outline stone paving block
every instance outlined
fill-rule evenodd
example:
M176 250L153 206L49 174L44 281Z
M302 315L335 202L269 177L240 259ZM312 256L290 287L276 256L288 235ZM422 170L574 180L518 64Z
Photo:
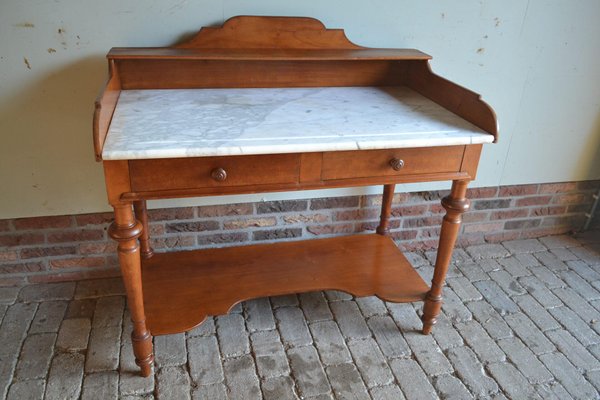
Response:
M407 400L418 399L438 399L434 388L428 380L425 374L418 364L413 359L396 359L391 361L390 366ZM415 386L415 382L419 382L419 384Z
M323 364L328 365L338 364L351 362L352 358L337 324L333 321L323 321L310 324L310 329L314 339L314 343L320 355ZM397 332L399 336L401 334Z
M260 331L254 332L251 336L252 347L254 352L258 373L261 378L268 378L288 375L290 371L288 363L280 337L277 331L274 330L270 331Z
M227 359L223 362L223 367L226 379L226 384L228 388L228 393L231 398L243 400L254 400L261 397L261 392L258 378L256 375L254 361L250 355L245 355L240 357Z
M512 256L502 259L498 259L498 263L503 267L503 270L507 272L512 276L517 278L523 276L527 276L531 274L531 273L516 257Z
M227 314L216 318L217 334L221 350L221 354L224 358L241 356L249 353L249 346L248 335L245 328L245 322L243 316L239 314Z
M388 301L387 306L393 319L400 328L402 332L417 331L421 331L422 327L422 322L412 305L407 303L389 303Z
M187 360L186 338L184 333L176 334L156 336L154 338L154 352L156 365L160 367L171 366L177 366L185 364Z
M529 276L525 277L519 278L519 283L526 289L528 293L538 301L544 308L548 308L559 307L564 304L552 293L550 289L543 284L537 277Z
M121 277L116 278L100 279L85 280L77 282L77 287L75 291L74 298L79 299L95 298L109 296L125 296L125 291Z
M467 247L466 251L474 260L492 258L501 258L506 257L510 255L509 251L506 248L499 244L481 244Z
M465 264L461 264L457 266L463 274L469 281L474 282L479 281L486 280L490 279L486 272L476 263L469 263Z
M275 310L275 315L278 321L279 332L284 343L288 346L304 346L312 343L312 338L310 334L302 311L296 307L282 307Z
M429 264L429 261L422 255L416 252L404 252L403 254L411 264L413 267L417 268Z
M250 332L261 330L270 330L275 329L275 322L270 302L268 298L259 298L245 302L246 316L246 321L247 327Z
M39 302L51 300L67 300L72 299L75 288L76 282L62 282L60 283L47 283L30 285L23 287L19 293L18 301L23 302Z
M368 319L368 324L379 347L387 359L388 358L406 357L410 356L411 352L410 348L391 317L386 315L387 316L375 316ZM316 346L319 347L318 341Z
M294 400L299 398L294 391L294 383L292 379L288 376L280 376L266 379L262 382L262 392L264 400Z
M18 354L15 353L7 355L0 355L0 398L4 397L8 391L11 382L13 377L13 373L16 365Z
M191 398L191 387L190 378L187 372L182 367L174 366L166 367L160 369L157 375L156 393L158 394L157 398L160 400L183 400Z
M493 259L489 258L487 259L483 259L477 260L477 264L487 273L491 272L496 271L502 270L504 268L500 264L497 259Z
M197 386L192 393L192 400L228 400L226 389L223 383L218 383L214 384Z
M37 304L33 303L27 304L19 303L15 303L8 308L0 326L0 352L0 356L6 356L11 355L16 359L18 351L15 349L20 349L32 320L37 309Z
M15 382L11 385L7 395L6 400L10 400L41 399L44 397L45 385L45 379L37 379L35 380L23 381Z
M590 371L585 374L585 378L598 390L600 390L600 370L596 370L594 371Z
M518 307L504 292L496 282L492 281L480 281L473 284L482 294L487 301L500 315L504 315L520 311Z
M9 305L14 303L17 299L18 294L21 289L21 287L17 286L13 286L11 287L0 287L0 304L4 304Z
M28 335L23 344L15 372L15 380L21 380L42 379L46 378L47 374L53 354L55 340L57 335L54 333Z
M526 293L525 289L518 283L516 279L507 272L502 270L498 271L493 271L489 273L490 278L498 284L509 296L520 295Z
M119 400L154 400L155 398L153 394L144 394L140 395L127 395L121 396L120 395Z
M528 269L547 287L552 288L562 287L566 286L565 282L560 279L556 274L546 267L542 265L539 265Z
M548 251L546 252L541 252L534 255L538 260L539 262L547 267L551 270L558 273L559 272L568 269L567 265L559 259L553 254Z
M188 339L188 354L190 373L193 381L199 385L204 385L217 383L221 382L224 378L218 345L216 338L211 336L206 337L194 337Z
M584 371L596 370L600 369L600 362L593 355L588 352L586 348L579 343L569 332L560 329L558 330L550 331L546 333L547 337L555 344L559 351L561 353L576 367Z
M524 345L520 339L516 338L507 338L498 341L498 344L510 360L531 383L536 384L550 381L554 378L547 369L542 364L528 347Z
M187 332L185 337L207 336L216 335L216 328L215 323L213 317L207 317L204 321L193 329Z
M554 294L558 297L573 311L582 319L589 324L593 325L600 322L600 312L590 305L590 303L577 294L575 291L570 288L558 288L553 290Z
M544 400L569 400L574 399L559 382L555 380L540 384L536 386L537 391Z
M6 305L0 304L0 324L1 324L6 312L8 308L8 305Z
M114 399L118 399L118 387L119 375L117 371L104 371L86 375L84 379L81 400Z
M519 240L506 241L501 244L509 251L509 252L513 254L524 253L533 253L543 251L547 251L546 247L536 239L523 239Z
M340 329L345 338L363 338L370 337L371 334L359 309L356 303L352 301L340 301L329 304Z
M545 245L548 249L561 248L565 247L566 248L573 247L582 245L578 241L570 236L564 235L557 235L553 236L548 236L539 238L539 241Z
M308 293L304 293L299 295L300 304L308 322L313 322L334 319L329 308L327 301L323 292L310 292Z
M417 269L416 270L416 271L424 282L431 282L433 277L434 271L434 270L433 266L432 266L426 265L428 266L423 266Z
M447 279L447 283L452 289L459 298L464 302L477 300L481 300L482 296L480 292L474 287L468 279L464 277L460 277L452 278Z
M442 350L447 350L450 348L464 345L463 339L458 332L452 325L449 319L445 315L443 312L438 317L437 323L434 326L432 333L433 336Z
M301 347L296 347L288 350L288 356L291 368L295 377L298 390L300 396L305 397L316 396L330 393L331 389L324 370L319 360L316 349L312 346L305 346Z
M467 321L472 319L472 315L471 313L461 300L454 292L451 288L445 287L443 294L443 298L442 309L446 316L453 322Z
M482 364L477 359L472 350L467 347L457 347L449 350L447 355L455 369L457 375L470 391L477 397L485 398L498 391L498 387L495 381L485 374Z
M580 259L587 263L589 265L594 266L600 264L600 252L594 250L587 247L574 247L570 249L572 253L576 255Z
M393 381L393 376L383 355L372 338L364 339L352 340L348 342L348 346L358 369L366 384L370 388L376 386L381 386L389 384Z
M502 351L477 321L470 321L462 323L457 323L456 326L459 331L468 345L477 355L480 360L485 364L493 362L503 362L505 359L505 355Z
M330 291L325 291L324 293L326 297L329 302L344 301L352 300L353 296L350 294L345 292L332 290L328 290Z
M531 350L534 354L538 355L550 352L555 351L555 347L533 323L527 316L521 313L517 313L506 316L505 319L509 326L513 329L515 333Z
M125 298L122 296L112 296L108 297L103 297L98 299L96 303L96 307L93 318L93 328L100 327L120 326L125 305Z
M447 373L452 373L453 369L449 362L432 336L414 332L405 333L405 338L413 352L416 359L425 372L429 376L436 376Z
M89 319L81 318L74 319L64 319L58 333L58 337L56 343L57 348L64 351L77 351L86 349L88 345L88 340L91 328L91 323Z
M556 249L552 249L549 251L561 261L565 262L566 261L571 261L578 260L578 257L569 250L565 248L560 248Z
M29 329L29 334L40 333L57 333L65 314L68 303L67 301L47 301L40 304L31 325Z
M569 332L581 342L584 346L588 346L592 344L600 343L600 336L593 330L571 310L566 307L559 307L549 310L555 319L564 326L568 328Z
M356 298L356 302L365 318L377 315L386 315L388 312L384 302L378 298L374 296L370 296L368 297Z
M289 295L274 296L270 298L270 300L273 307L273 308L284 307L295 307L299 305L298 298L296 294L291 294Z
M475 301L467 304L467 306L475 318L487 332L491 337L497 340L502 338L511 337L512 335L512 330L490 304L484 301Z
M520 398L536 400L542 400L540 396L535 392L534 388L520 372L513 366L507 363L494 363L489 365L488 366L488 370L509 398Z
M65 318L71 319L72 318L85 318L92 319L95 311L96 305L96 299L82 299L80 300L73 300L69 301Z
M567 284L584 298L587 300L595 300L600 299L600 292L593 287L577 274L572 271L563 271L560 275L561 277Z
M473 397L463 383L457 378L451 375L442 375L435 378L434 385L440 398L442 398L446 400L473 399Z
M405 400L404 395L400 389L397 385L389 385L387 386L375 387L371 389L370 393L373 400Z
M580 276L584 279L589 282L594 282L600 280L600 271L589 266L582 261L578 260L576 261L571 261L567 262L567 264L571 270L576 272Z
M52 361L49 374L47 380L47 386L45 394L45 399L50 400L57 400L78 399L80 395L83 377L84 355L77 353L58 353Z
M326 371L328 376L336 398L346 399L367 400L371 400L366 388L356 368L353 364L341 364L339 365L329 366Z
M518 296L513 298L514 300L525 314L543 331L560 328L560 324L532 297L528 295Z
M119 366L120 340L121 329L119 326L98 327L91 331L85 366L85 373L101 371L114 370Z
M536 266L540 265L540 263L537 258L534 257L533 254L528 254L524 253L522 254L517 254L514 256L519 262L522 265L527 268Z
M551 353L540 356L540 360L572 396L579 399L590 399L597 398L598 392L590 383L586 381L582 374L560 353Z

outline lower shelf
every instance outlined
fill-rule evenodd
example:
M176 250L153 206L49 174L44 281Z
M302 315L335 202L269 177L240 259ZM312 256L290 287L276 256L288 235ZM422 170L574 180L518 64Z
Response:
M237 303L254 298L323 290L341 290L357 296L375 295L384 300L395 302L409 302L423 300L429 288L390 238L373 234L258 245L155 254L152 258L143 261L142 275L145 307L148 328L153 335L177 333L189 330L201 323L207 316L225 314Z

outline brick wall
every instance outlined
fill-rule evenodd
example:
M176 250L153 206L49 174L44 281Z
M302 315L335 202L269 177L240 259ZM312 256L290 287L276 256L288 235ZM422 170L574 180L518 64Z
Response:
M269 241L294 240L373 231L377 225L380 211L381 196L354 196L330 198L150 210L152 244L156 251L244 244ZM27 282L57 281L118 275L116 245L107 236L106 230L113 216L109 213L0 220L0 285L13 285ZM479 188L468 190L472 208L465 216L458 245L493 242L563 233L582 228L593 201L592 195L600 188L600 181L575 182ZM435 191L395 194L390 227L393 236L401 248L407 250L436 248L443 211L439 200L448 193ZM596 218L593 227L600 228L600 218Z

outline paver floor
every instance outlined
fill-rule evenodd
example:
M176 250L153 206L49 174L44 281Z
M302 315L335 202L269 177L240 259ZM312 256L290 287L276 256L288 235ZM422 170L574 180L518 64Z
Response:
M448 276L443 314L430 337L419 334L421 304L390 304L375 298L356 298L340 292L320 292L252 300L237 306L229 315L212 318L186 334L154 337L156 361L153 377L140 378L132 356L130 335L131 327L120 280L113 279L34 285L17 288L0 288L0 398L21 399L297 399L594 399L599 398L600 376L600 231L574 237L557 236L474 246L456 250ZM430 280L435 252L408 254L409 259L426 280Z

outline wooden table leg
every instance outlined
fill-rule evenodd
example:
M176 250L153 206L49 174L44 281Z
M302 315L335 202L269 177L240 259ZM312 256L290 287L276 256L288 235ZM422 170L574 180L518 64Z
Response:
M146 200L139 200L133 202L135 214L136 219L141 222L143 229L141 235L139 239L141 250L141 258L147 259L153 256L153 250L151 247L149 239L148 220L146 202Z
M470 203L466 196L466 192L469 181L455 180L453 182L450 195L442 199L442 205L446 210L446 214L443 219L440 236L439 244L431 288L426 297L424 305L422 318L423 324L422 334L429 334L440 312L442 304L442 290L449 265L462 220L462 215L469 207Z
M381 210L380 223L375 232L380 235L387 236L389 233L389 218L391 213L391 209L394 193L395 188L395 184L388 184L384 186L382 201L382 206Z
M142 224L135 219L131 204L113 205L115 220L109 228L109 235L118 242L118 255L129 307L133 324L132 340L136 363L141 369L142 376L146 377L150 375L154 358L153 353L152 337L146 326L142 287L140 249L137 238L142 234Z

